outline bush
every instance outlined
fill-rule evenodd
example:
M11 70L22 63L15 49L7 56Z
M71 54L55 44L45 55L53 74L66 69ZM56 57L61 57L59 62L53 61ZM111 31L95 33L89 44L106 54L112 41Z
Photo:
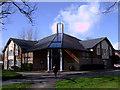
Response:
M31 71L32 69L33 64L31 63L26 63L24 64L23 65L23 70Z
M30 64L27 64L27 70L29 71L33 70L32 69L33 64L32 63L28 63Z
M95 70L104 69L104 65L102 64L85 64L81 66L80 69L81 70Z

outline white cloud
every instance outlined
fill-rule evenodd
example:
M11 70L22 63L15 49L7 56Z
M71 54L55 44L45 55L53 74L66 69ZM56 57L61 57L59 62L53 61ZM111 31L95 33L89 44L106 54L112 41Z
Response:
M120 50L120 42L118 42L113 45L114 49L118 50L119 48Z
M62 21L66 26L67 24L65 31L65 32L75 34L73 35L80 34L84 34L88 32L89 30L90 32L91 26L92 28L95 24L96 23L99 21L100 17L101 16L96 14L99 12L99 2L94 3L96 2L92 3L90 3L79 6L77 5L70 5L72 6L64 10L61 10L57 17L54 19L54 22L52 26L51 27L53 33L57 32L56 31L56 26L54 25L58 22Z

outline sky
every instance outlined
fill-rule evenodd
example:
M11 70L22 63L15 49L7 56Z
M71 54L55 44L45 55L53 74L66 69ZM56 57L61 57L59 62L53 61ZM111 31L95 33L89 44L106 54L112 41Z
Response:
M27 31L28 30L31 28L34 30L38 29L38 35L37 40L39 40L43 38L52 34L56 33L56 24L60 22L64 23L64 33L66 33L73 36L78 38L82 40L84 40L88 38L95 39L93 38L107 37L110 41L111 43L114 47L116 50L118 47L118 10L116 10L110 13L106 14L99 14L100 11L105 9L108 4L112 4L108 2L107 3L93 2L74 2L76 3L70 2L39 2L38 4L38 8L34 15L35 25L33 26L29 23L28 19L23 15L21 13L17 12L9 17L9 22L4 27L7 29L0 31L1 33L2 31L2 38L0 41L2 44L0 48L4 48L4 47L9 39L10 38L18 38L19 34L20 33L21 33L23 29Z

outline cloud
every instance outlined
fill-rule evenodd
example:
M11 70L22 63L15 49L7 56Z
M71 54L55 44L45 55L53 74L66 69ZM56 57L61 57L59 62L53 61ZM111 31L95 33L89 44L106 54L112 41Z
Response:
M77 6L79 5L72 5L69 7L65 9L60 11L56 18L55 17L54 22L52 26L51 27L53 33L56 33L56 23L61 21L66 25L65 32L75 34L84 34L90 31L90 30L95 24L96 23L100 20L100 15L97 15L97 14L99 11L99 6L100 8L99 2L96 2L92 3L88 3L83 5Z
M118 50L119 48L120 50L120 42L118 42L113 45L114 49Z

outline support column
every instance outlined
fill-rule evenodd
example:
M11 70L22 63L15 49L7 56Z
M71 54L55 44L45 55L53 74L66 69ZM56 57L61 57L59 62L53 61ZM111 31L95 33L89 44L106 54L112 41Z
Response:
M60 49L60 71L62 71L62 49Z
M51 50L51 71L52 69L52 48Z
M47 52L47 71L49 71L49 55L50 57L49 53L49 49Z

